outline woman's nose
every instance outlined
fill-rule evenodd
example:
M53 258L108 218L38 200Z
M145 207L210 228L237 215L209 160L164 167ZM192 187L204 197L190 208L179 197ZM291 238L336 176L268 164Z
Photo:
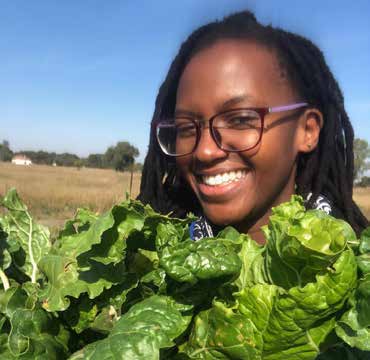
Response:
M196 149L195 150L193 155L198 159L196 160L203 162L207 162L227 156L227 154L224 150L220 149L213 138L211 134L210 128L208 127L202 127L201 132L200 139Z

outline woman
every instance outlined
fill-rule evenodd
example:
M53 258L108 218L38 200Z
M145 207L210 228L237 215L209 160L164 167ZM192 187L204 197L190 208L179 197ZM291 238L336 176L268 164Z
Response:
M163 213L172 212L173 216L183 217L190 211L199 215L199 220L191 225L191 235L194 240L213 234L226 225L232 225L260 243L265 242L260 227L267 224L272 207L289 200L294 193L304 196L307 208L322 208L327 212L350 223L358 234L369 223L352 199L353 183L353 129L344 107L342 94L319 49L306 38L275 28L259 24L251 12L242 12L204 26L193 32L181 47L159 91L152 121L149 150L145 160L139 199Z

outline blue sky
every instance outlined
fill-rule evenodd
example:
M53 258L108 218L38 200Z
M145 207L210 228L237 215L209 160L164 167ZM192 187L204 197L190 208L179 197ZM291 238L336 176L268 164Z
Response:
M254 11L258 20L304 35L314 41L322 50L344 93L346 108L352 121L356 136L370 141L370 1L364 0L348 1L303 1L173 0L128 0L116 1L86 0L82 1L68 0L59 1L53 0L0 0L0 140L7 139L14 151L31 149L75 153L81 156L105 151L107 147L121 140L128 140L140 149L139 161L143 160L147 148L150 122L158 89L180 44L193 29L205 23L233 12L247 8Z

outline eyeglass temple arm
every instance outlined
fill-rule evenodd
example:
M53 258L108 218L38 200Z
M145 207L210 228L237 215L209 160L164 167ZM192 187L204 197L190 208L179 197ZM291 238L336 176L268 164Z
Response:
M298 103L282 106L273 107L269 108L269 113L276 112L280 112L285 111L292 110L303 107L308 105L308 103L305 103L301 102L303 103Z

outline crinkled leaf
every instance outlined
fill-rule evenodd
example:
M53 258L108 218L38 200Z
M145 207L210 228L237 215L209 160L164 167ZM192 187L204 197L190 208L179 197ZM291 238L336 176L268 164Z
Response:
M370 253L366 253L356 257L357 263L359 268L363 274L370 274Z
M81 233L66 236L60 240L60 248L56 249L53 249L52 254L56 254L60 256L64 256L76 260L78 257L87 252L91 249L93 245L101 243L103 234L114 225L114 220L113 216L111 212L107 212L97 218L95 222L90 226L88 230ZM88 267L89 265L88 261L84 258L85 262L80 265Z
M41 277L37 264L46 254L51 246L49 238L50 237L49 230L45 227L35 222L32 218L27 208L20 199L15 189L10 189L3 199L2 204L8 211L6 215L1 219L1 225L3 229L8 235L8 243L15 249L17 245L23 256L14 256L12 261L15 261L17 268L22 271L34 282Z
M68 332L62 327L59 321L39 307L36 296L30 285L26 291L20 287L11 287L5 292L0 292L0 312L9 320L10 326L10 331L7 335L7 344L1 348L0 357L2 359L9 355L9 358L34 359L60 359L65 358L68 352L67 344L69 336Z
M326 274L321 274L316 276L316 282L307 284L303 287L294 287L283 293L278 297L274 305L269 319L269 323L264 334L264 350L276 353L294 347L296 339L298 339L317 322L334 314L341 309L351 294L356 284L357 279L355 258L353 253L350 249L343 252L332 268L328 269Z
M5 270L10 266L11 262L11 256L9 250L9 245L7 241L7 235L2 229L0 223L0 270Z
M335 327L336 334L348 344L353 347L366 351L370 351L370 328L363 327L359 324L358 319L358 314L355 308L352 308L344 314L337 323Z
M261 337L250 319L242 315L237 313L232 309L225 307L221 302L215 302L211 309L200 313L196 318L188 342L181 351L185 352L189 359L205 359L209 360L216 359L236 359L255 360L262 359L261 355L262 345L260 341Z
M350 347L345 343L338 343L333 346L327 349L318 356L315 360L368 360L370 357L370 353L366 351L358 350L360 349Z
M77 300L72 299L71 304L67 311L63 312L63 318L74 331L78 334L85 330L89 328L94 321L97 315L98 311L98 307L87 295L83 295Z
M268 352L264 352L263 359L266 360L311 360L316 359L316 357L320 352L319 346L325 339L332 330L335 324L335 318L331 318L328 320L324 321L302 333L300 337L297 337L291 347L285 349L277 352L270 353Z
M355 295L356 299L356 308L358 315L358 322L361 327L370 327L370 272L365 277L359 280Z
M126 241L132 232L136 231L140 232L144 225L144 220L140 213L130 207L129 203L123 203L120 205L114 206L110 212L114 220L114 225L103 234L101 242L93 246L90 251L83 255L84 258L94 260L105 264L109 264L111 263L116 264L123 260L125 255L125 250L127 245Z
M73 219L66 221L62 230L58 233L58 238L61 238L79 233L87 230L91 225L98 217L98 215L91 211L87 209L83 208L78 208Z
M267 280L264 267L264 259L263 255L265 251L265 247L260 246L253 240L249 236L241 234L242 246L238 254L242 262L241 270L238 279L234 281L234 283L240 291L248 286L251 286L257 283L265 283Z
M363 230L360 236L360 244L359 249L360 253L364 254L366 253L370 253L370 227L366 228L368 229Z
M61 311L67 309L70 302L67 296L77 297L86 292L92 300L102 293L104 289L108 289L113 285L121 283L126 273L124 264L122 263L115 265L105 265L98 262L90 261L90 268L85 271L80 270L76 261L72 258L55 255L47 255L40 263L40 267L49 280L40 293L44 308L49 311Z
M174 340L182 334L186 329L192 317L181 312L184 310L176 304L171 298L158 296L153 296L135 305L125 314L121 318L115 325L109 336L105 339L92 343L73 355L70 359L100 360L127 359L159 360L160 349L167 348L174 346Z
M67 343L60 342L64 335L64 331L60 324L42 309L17 309L13 314L10 320L11 324L11 332L8 339L8 345L12 354L18 357L22 355L26 358L33 359L41 358L45 359L60 359L65 358L68 352Z
M205 238L195 242L191 240L187 240L171 245L172 238L166 243L172 246L159 246L159 259L160 267L163 268L170 277L179 282L187 282L195 285L199 280L212 279L221 279L226 282L236 278L239 274L241 267L241 262L237 254L241 246L239 242L235 242L231 240L216 238L218 239ZM171 226L167 225L161 224L158 227L158 233L163 238L167 236L172 236Z
M356 236L349 224L342 220L336 219L319 210L313 210L305 211L301 197L293 196L291 202L283 204L273 209L268 226L263 229L267 240L266 267L271 282L287 289L297 285L302 286L314 280L317 273L332 265L347 246L347 242L356 241ZM292 217L285 217L286 213L290 213Z
M127 274L122 279L122 283L111 287L110 289L106 290L100 295L92 300L88 298L87 294L83 294L78 299L70 298L71 306L65 311L62 314L63 319L68 323L68 325L78 333L80 333L89 328L102 333L108 333L113 327L115 323L121 315L121 308L125 301L127 293L137 286L138 282L138 278L132 274Z

